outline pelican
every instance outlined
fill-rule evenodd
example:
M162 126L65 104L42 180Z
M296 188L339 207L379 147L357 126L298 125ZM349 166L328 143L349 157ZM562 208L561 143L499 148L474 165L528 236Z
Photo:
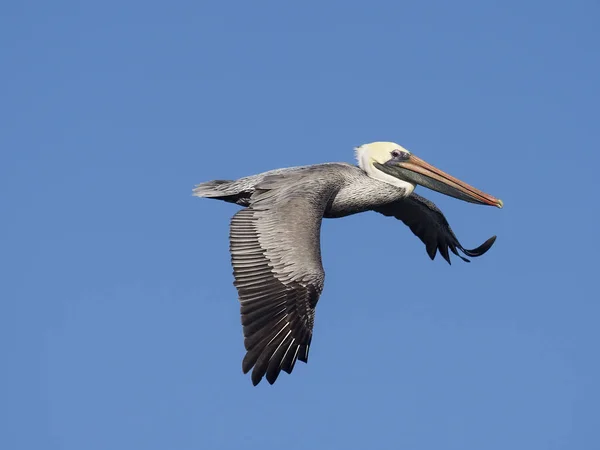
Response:
M242 370L245 375L252 369L251 379L254 387L265 377L269 384L274 384L282 370L290 375L297 360L307 363L312 338L316 306L323 289L325 276L320 252L320 230L322 218L339 218L366 211L373 211L401 220L425 245L427 254L433 260L438 251L450 265L449 251L469 263L467 257L479 257L489 250L497 236L492 237L475 249L465 249L454 234L442 212L430 201L414 193L417 184L458 199L477 204L503 207L502 201L471 186L430 165L394 142L374 142L354 148L358 166L345 163L328 163L274 170L236 180L215 180L196 185L193 195L237 204L244 207L231 218L229 239L235 286L238 292L246 353L242 363Z

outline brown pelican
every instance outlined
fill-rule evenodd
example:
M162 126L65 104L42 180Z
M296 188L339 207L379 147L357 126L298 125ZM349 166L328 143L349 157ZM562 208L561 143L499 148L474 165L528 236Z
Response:
M370 210L401 220L422 240L431 259L439 252L450 264L449 250L465 261L470 262L458 252L473 258L484 254L494 243L496 235L473 250L465 249L458 240L441 211L431 202L413 193L417 184L468 202L502 208L502 201L471 186L430 165L401 146L391 142L375 142L355 148L358 166L345 163L329 163L275 170L235 180L216 180L200 184L192 191L195 196L219 199L246 207L233 216L230 226L230 250L236 287L238 291L246 352L242 365L244 374L254 367L251 378L255 386L265 377L273 385L282 370L291 373L297 360L307 363L312 337L315 309L324 285L324 271L321 260L320 243L320 229L322 218L337 218Z

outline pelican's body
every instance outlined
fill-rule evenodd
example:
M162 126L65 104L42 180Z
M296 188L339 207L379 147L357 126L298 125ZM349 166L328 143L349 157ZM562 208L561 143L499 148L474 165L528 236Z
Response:
M196 196L209 196L208 190L218 190L219 194L216 198L243 206L250 206L250 200L257 187L265 180L278 180L282 185L297 182L308 184L297 193L304 194L306 189L314 182L326 189L331 201L326 206L323 217L328 218L338 218L373 209L376 205L383 205L404 198L408 195L406 189L396 187L381 181L371 178L357 166L346 163L324 163L308 166L301 166L274 170L232 181L226 181L218 180L200 185L193 191Z
M495 236L476 249L468 251L462 247L439 209L431 202L413 193L416 183L466 201L503 207L501 201L466 184L425 163L397 144L389 142L377 142L356 148L358 166L345 163L330 163L275 170L233 181L217 180L198 185L194 190L195 196L219 199L245 207L233 216L230 231L230 248L236 285L238 289L247 354L243 362L244 374L253 367L252 380L255 385L265 376L272 385L282 369L290 374L297 359L307 362L312 335L315 307L325 283L320 251L320 227L322 218L337 218L370 210L402 220L425 244L428 255L433 259L437 251L450 263L449 250L457 255L460 250L468 256L478 256L486 252L494 242Z

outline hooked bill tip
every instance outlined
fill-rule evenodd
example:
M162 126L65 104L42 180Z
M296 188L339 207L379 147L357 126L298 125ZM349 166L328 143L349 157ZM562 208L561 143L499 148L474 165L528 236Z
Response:
M497 203L497 207L501 209L502 209L504 205L502 200L498 199Z

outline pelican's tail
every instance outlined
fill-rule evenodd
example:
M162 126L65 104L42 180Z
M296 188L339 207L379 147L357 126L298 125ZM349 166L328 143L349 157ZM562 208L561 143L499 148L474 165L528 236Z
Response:
M223 196L227 190L227 186L233 182L230 180L214 180L198 184L193 190L193 195L199 197L206 197L210 198Z
M193 196L216 199L245 206L247 206L251 193L246 191L243 184L238 181L228 180L214 180L198 184L193 190Z

